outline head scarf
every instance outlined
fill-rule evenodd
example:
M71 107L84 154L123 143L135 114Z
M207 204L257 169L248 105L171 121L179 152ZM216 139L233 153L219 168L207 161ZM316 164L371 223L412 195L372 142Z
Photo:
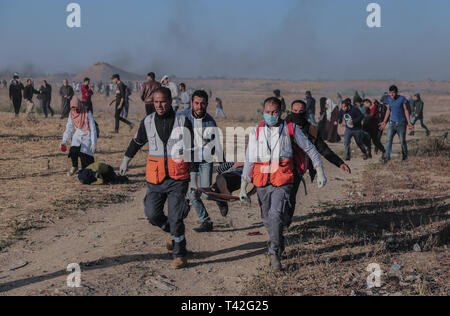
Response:
M81 129L82 129L86 132L88 132L88 113L78 98L74 96L71 101L70 104L70 116L72 121L76 128Z
M337 104L331 99L327 99L326 104L328 105L327 112L327 117L330 121L331 115L334 110L338 105L339 104Z

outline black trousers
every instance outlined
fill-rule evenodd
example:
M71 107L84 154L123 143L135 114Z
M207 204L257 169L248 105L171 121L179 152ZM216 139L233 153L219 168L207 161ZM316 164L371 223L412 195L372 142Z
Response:
M88 102L82 102L83 106L89 111L91 111L92 114L93 112L93 105L91 101L86 101Z
M76 147L72 146L70 149L69 154L69 158L71 158L73 167L78 168L78 159L80 159L81 163L82 169L84 169L91 164L95 162L94 157L83 153L80 151L81 147L80 146Z
M16 115L18 115L20 111L22 100L22 98L13 98L13 101L12 99L14 110Z
M68 118L70 111L70 100L63 98L61 108L61 118Z
M145 107L147 116L155 112L156 111L154 105L155 104L145 104Z
M126 124L130 126L132 125L132 123L126 119L120 116L122 110L121 108L119 111L118 106L119 105L116 105L115 110L115 131L118 132L119 132L119 127L120 121L121 121Z
M381 142L381 137L379 137L379 130L377 129L367 129L366 131L369 135L371 139L371 142L369 142L369 152L371 152L371 144L372 143L373 143L374 146L376 151L380 151L383 153L385 153L385 149Z
M49 110L52 116L54 115L54 112L50 105L51 100L49 99L41 99L40 102L42 109L46 118L48 117L48 112Z
M179 181L167 178L162 183L158 185L147 183L147 192L144 201L144 207L146 216L151 224L160 228L166 232L170 232L174 244L173 255L174 258L186 256L187 252L186 247L185 229L184 220L188 215L190 210L189 204L186 199L186 195L189 183L188 181ZM167 200L168 206L168 215L164 215L164 206Z

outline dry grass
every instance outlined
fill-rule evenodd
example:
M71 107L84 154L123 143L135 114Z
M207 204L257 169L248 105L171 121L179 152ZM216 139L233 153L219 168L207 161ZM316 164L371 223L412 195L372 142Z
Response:
M130 193L144 186L144 173L145 153L139 153L131 166L130 177L131 183L126 185L108 186L82 186L76 177L70 177L66 175L71 164L67 154L61 153L59 148L66 121L55 117L46 119L38 115L28 118L23 115L16 119L12 113L2 113L0 120L0 145L3 151L0 161L0 249L3 249L19 238L21 234L27 230L52 224L74 212L94 211L101 207L126 201ZM133 133L126 127L122 127L120 136L113 136L113 119L111 114L102 113L95 116L100 126L101 136L95 160L105 162L117 168L124 154ZM133 121L139 121L138 115L133 115Z
M448 280L450 276L448 247L450 240L450 210L449 157L413 157L406 163L394 161L385 166L378 164L368 165L361 179L370 179L348 188L348 201L324 206L301 219L300 223L290 228L287 234L287 247L284 257L285 271L276 275L267 268L262 270L246 284L243 294L248 295L444 295L450 294ZM366 280L369 275L366 269L370 263L378 263L383 271L381 288L368 289ZM393 271L391 267L397 264L401 266L401 271ZM416 252L412 249L418 243L422 252Z

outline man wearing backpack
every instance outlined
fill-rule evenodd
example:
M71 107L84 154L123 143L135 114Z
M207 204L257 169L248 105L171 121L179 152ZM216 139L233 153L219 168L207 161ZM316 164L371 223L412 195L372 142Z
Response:
M320 189L326 185L327 180L324 173L322 161L315 147L295 124L281 120L281 101L273 96L264 101L264 122L252 130L249 139L242 178L240 197L241 201L249 201L246 189L248 183L252 182L256 188L263 221L270 237L269 244L270 263L274 272L282 269L280 259L284 249L283 228L290 224L290 196L293 189L295 176L295 167L306 163L306 155L308 155L318 175L318 185ZM299 159L294 156L294 143L306 154Z
M308 115L306 111L306 103L301 100L295 100L291 106L291 113L286 117L286 121L296 124L308 138L322 156L331 163L345 172L350 174L352 169L329 147L320 135L317 128L308 121ZM297 168L295 175L294 187L291 196L291 219L294 214L296 203L296 198L298 190L302 181L303 176L308 170L310 175L311 181L314 181L316 175L316 171L311 164L305 164L306 169L300 170ZM294 156L299 148L297 147L294 151Z

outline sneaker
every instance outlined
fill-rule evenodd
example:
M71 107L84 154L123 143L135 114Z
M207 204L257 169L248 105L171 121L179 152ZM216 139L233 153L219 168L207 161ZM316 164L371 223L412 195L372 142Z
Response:
M187 265L187 257L181 257L179 258L175 258L172 263L171 265L173 269L181 269L186 267Z
M170 234L169 233L167 240L166 247L168 251L172 251L174 247L174 244Z
M270 265L271 267L274 272L278 272L282 270L282 266L280 261L280 257L276 255L270 255Z
M193 228L194 231L199 233L206 232L211 232L213 229L213 223L211 222L204 222L197 228Z
M229 209L228 207L228 203L224 202L217 202L217 204L219 208L220 212L223 217L226 217L228 213Z
M363 160L367 160L369 157L370 156L366 153L364 153L363 156Z
M426 131L426 136L429 137L431 133L430 131Z
M134 129L135 125L136 124L132 123L130 125L130 131L132 131Z
M410 131L409 136L414 136L416 134L413 132L411 132Z
M74 167L72 167L68 173L68 176L72 176L77 172L78 168Z

